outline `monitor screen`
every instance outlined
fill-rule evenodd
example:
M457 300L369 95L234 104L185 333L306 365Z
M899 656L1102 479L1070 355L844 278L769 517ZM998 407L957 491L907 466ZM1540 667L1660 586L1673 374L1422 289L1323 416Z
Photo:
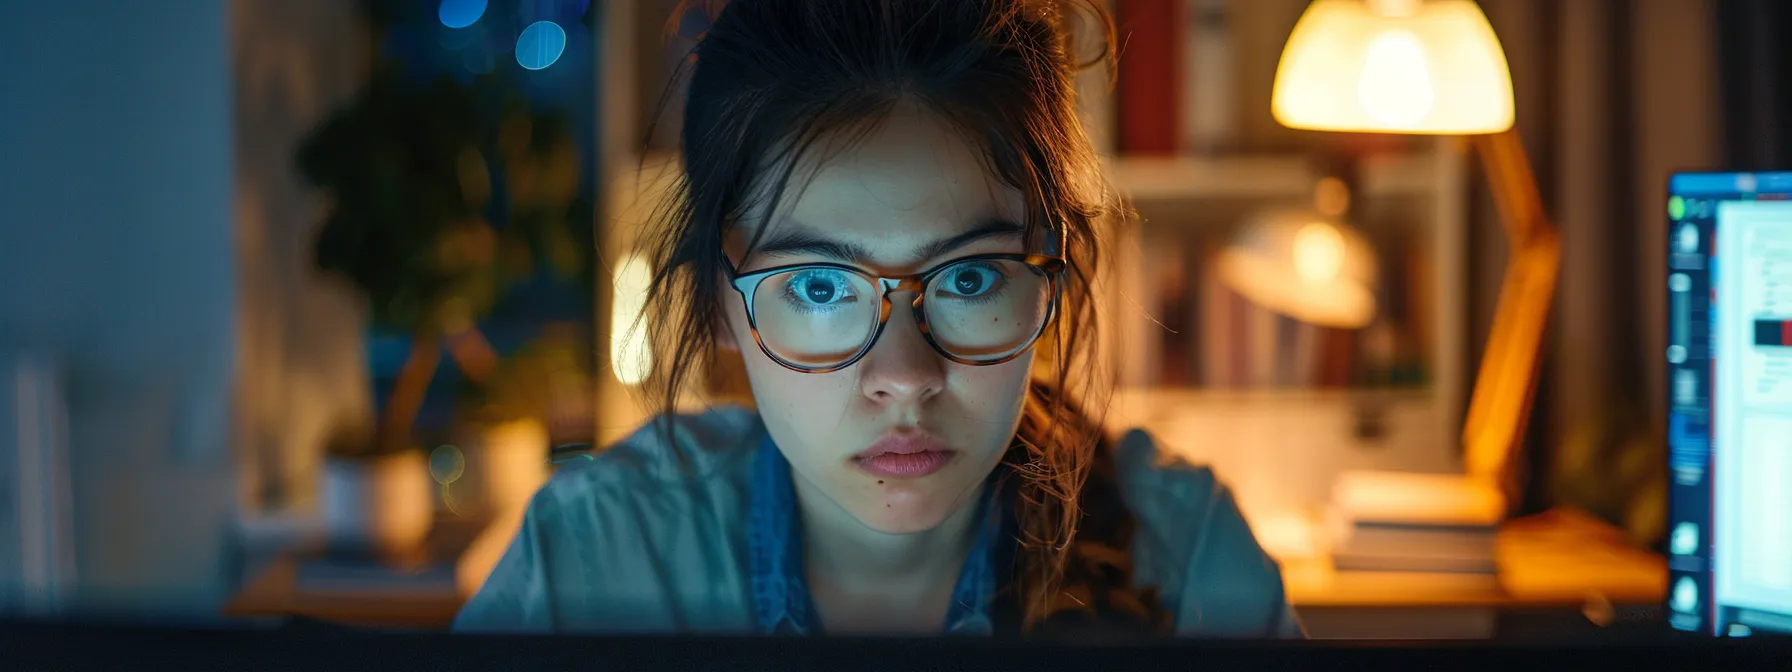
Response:
M1668 613L1674 628L1728 637L1765 633L1792 633L1792 172L1684 173L1670 177L1668 206L1668 436L1671 464Z

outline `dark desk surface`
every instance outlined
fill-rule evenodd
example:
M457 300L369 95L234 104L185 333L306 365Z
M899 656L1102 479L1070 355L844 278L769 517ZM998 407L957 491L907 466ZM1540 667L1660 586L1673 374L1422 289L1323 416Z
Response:
M1509 612L1546 608L1578 611L1590 602L1617 605L1656 605L1662 601L1666 583L1666 565L1660 556L1624 545L1617 530L1591 518L1569 512L1556 512L1510 521L1502 531L1499 546L1500 577L1497 585L1477 586L1438 580L1436 576L1396 573L1339 573L1331 571L1328 557L1283 560L1284 578L1291 603L1300 611L1316 613L1320 610L1351 610L1348 620L1359 621L1364 613L1386 613L1397 610L1478 608L1488 612L1479 618L1491 622L1493 609ZM351 594L301 591L295 584L296 559L283 557L249 583L227 608L227 614L246 617L295 616L348 624L430 629L447 627L465 597L466 590L441 592L398 591ZM1452 616L1417 614L1433 622ZM503 544L486 544L501 551Z
M466 669L616 669L621 670L844 669L860 672L883 670L1185 669L1192 666L1282 670L1289 667L1445 669L1465 664L1483 669L1554 667L1630 669L1671 665L1685 669L1782 669L1792 657L1792 639L1708 640L1645 628L1625 637L1554 643L1502 646L1479 643L1414 644L1382 641L1358 643L1181 641L1157 644L1118 643L1090 646L983 639L814 639L780 638L730 639L676 638L505 637L383 632L322 626L261 630L184 630L165 628L23 624L0 624L0 644L9 668L53 670L124 669L356 669L425 669L438 672Z

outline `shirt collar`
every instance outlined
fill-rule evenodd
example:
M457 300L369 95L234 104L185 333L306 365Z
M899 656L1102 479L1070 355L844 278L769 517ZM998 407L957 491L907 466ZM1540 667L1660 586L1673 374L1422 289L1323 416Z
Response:
M758 626L767 634L817 635L820 631L804 571L800 522L789 465L767 432L762 438L754 456L748 533L753 605ZM956 580L943 630L950 635L988 635L994 631L988 611L998 581L995 560L1006 511L994 487L987 487L979 505L980 528Z
M799 522L788 464L767 432L761 440L754 456L749 535L753 600L756 617L761 628L768 634L810 634L813 629L812 602L803 572Z

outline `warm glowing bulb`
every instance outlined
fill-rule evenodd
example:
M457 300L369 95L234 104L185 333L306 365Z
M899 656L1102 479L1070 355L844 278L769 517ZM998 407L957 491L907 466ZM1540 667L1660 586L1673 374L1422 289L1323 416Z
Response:
M1346 243L1342 235L1331 225L1321 222L1311 222L1301 227L1294 236L1292 247L1293 260L1297 275L1303 280L1310 283L1329 282L1335 280L1343 267Z
M1280 124L1299 129L1351 132L1449 134L1495 133L1511 128L1513 117L1512 87L1505 55L1494 32L1474 0L1312 0L1289 36L1279 60L1271 96L1271 111Z
M1384 32L1371 39L1365 51L1364 61L1357 87L1357 98L1365 113L1377 121L1390 126L1408 126L1421 122L1435 105L1435 92L1431 82L1430 69L1421 41L1409 31L1396 29Z
M632 255L617 266L613 279L613 293L610 330L610 358L613 372L618 381L626 385L636 385L646 380L652 369L652 352L646 340L647 322L643 315L647 293L651 280L651 270L646 261L638 256Z

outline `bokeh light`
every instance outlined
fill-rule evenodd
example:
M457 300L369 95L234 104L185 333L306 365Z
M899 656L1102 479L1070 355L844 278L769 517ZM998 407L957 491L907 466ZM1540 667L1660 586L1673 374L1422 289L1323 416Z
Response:
M464 473L465 467L465 458L461 451L454 445L444 444L436 448L431 452L428 462L431 475L439 483L445 486L459 480Z
M1328 223L1315 221L1302 226L1295 235L1292 245L1292 255L1297 276L1309 283L1325 283L1335 281L1343 267L1346 254L1346 243L1342 234Z
M516 56L519 65L528 70L542 70L557 61L565 49L567 38L565 31L553 21L540 21L526 27L517 41Z
M438 16L442 24L450 28L460 29L470 26L478 21L484 14L487 8L487 0L442 0L438 8Z

